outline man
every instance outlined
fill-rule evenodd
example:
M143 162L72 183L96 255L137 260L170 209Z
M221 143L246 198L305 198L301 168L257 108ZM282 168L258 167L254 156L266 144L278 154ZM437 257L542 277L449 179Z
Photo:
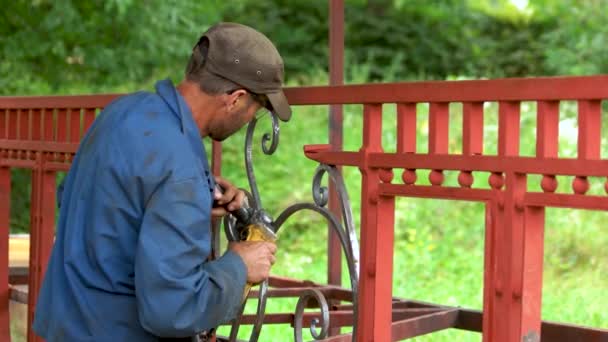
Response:
M207 261L211 246L210 219L240 207L244 195L223 178L214 179L209 169L201 137L224 140L250 121L263 106L272 109L284 122L290 119L291 111L282 91L283 62L275 47L265 36L249 27L231 23L221 23L209 29L195 46L187 68L185 80L176 87L168 80L157 82L154 92L139 92L118 99L105 108L84 137L65 181L60 203L60 215L55 243L37 305L34 326L35 332L49 341L161 341L165 338L188 338L201 332L209 332L219 325L234 318L241 304L245 282L257 283L267 278L275 257L276 245L265 242L232 243L225 254L216 260ZM216 181L226 190L222 193L214 192Z

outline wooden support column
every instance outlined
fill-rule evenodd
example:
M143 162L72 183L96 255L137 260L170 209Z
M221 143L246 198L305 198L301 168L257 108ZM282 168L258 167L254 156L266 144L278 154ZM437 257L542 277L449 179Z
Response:
M10 222L10 206L11 178L10 167L5 167L0 165L0 341L11 341L10 330L9 297L9 244ZM0 136L4 133L0 130ZM0 120L2 120L3 116L0 116ZM0 155L0 160L2 159L2 155Z
M382 109L380 104L373 105L365 105L364 110L363 145L360 152L364 161L360 170L362 174L361 219L361 265L359 295L359 301L357 341L391 341L392 305L392 287L394 228L394 198L378 195L379 174L380 170L368 166L368 153L382 151L381 139Z
M330 25L329 32L329 65L330 85L343 85L344 27L344 0L330 0L329 5L329 21ZM341 285L342 265L342 254L340 242L337 234L328 226L328 260L327 275L328 283L334 285ZM342 105L338 104L330 105L329 134L329 142L334 150L342 150L343 142L343 114ZM330 178L329 185L329 209L337 218L341 218L341 210L334 182ZM339 332L333 330L332 334ZM341 172L341 166L337 167Z

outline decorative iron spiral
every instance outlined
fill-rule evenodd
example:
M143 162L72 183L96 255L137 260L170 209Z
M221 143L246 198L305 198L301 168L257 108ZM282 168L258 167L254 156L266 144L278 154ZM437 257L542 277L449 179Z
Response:
M274 226L276 233L289 217L299 211L308 210L316 213L325 218L331 228L338 236L347 262L353 296L352 300L354 317L356 317L358 308L357 298L359 275L358 259L359 251L357 236L354 226L349 198L341 174L335 166L320 164L314 174L312 188L313 203L298 203L290 206L281 213L274 222ZM321 321L313 320L310 327L313 338L317 340L327 337L329 322L329 309L324 294L315 289L306 290L300 297L296 309L294 329L294 337L296 341L302 341L303 312L307 302L314 297L320 308ZM253 165L252 150L253 136L257 122L255 118L248 126L245 142L245 163L249 185L251 192L247 194L249 206L257 210L263 208L257 185ZM258 297L257 315L249 341L254 342L258 341L264 320L268 286L268 282L264 281L260 286ZM264 153L270 155L277 150L279 139L279 122L277 116L271 113L272 125L272 134L267 133L263 135L261 145ZM336 217L326 206L328 202L328 191L326 187L321 185L325 173L334 182L341 208L341 220ZM224 220L225 229L228 239L237 240L234 227L235 221L228 215ZM232 323L230 341L236 341L240 324L240 319L246 306L244 302L238 316ZM353 339L356 334L356 321L353 326ZM321 331L316 331L320 323Z
M318 304L321 310L320 317L321 315L321 321L317 318L313 319L311 323L310 330L311 334L315 340L326 339L329 328L329 311L328 304L323 293L316 289L308 289L303 292L298 301L296 308L294 324L294 340L297 342L302 342L303 340L302 334L303 324L303 319L304 311L310 299L314 298ZM321 328L320 332L317 331L317 325L320 324Z

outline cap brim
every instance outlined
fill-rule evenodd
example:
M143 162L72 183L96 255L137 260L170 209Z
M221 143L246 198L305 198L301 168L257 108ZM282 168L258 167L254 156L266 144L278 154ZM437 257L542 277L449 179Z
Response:
M278 91L280 92L266 94L270 103L271 103L274 112L281 120L286 122L290 119L292 114L291 109L288 103L287 99L282 91Z

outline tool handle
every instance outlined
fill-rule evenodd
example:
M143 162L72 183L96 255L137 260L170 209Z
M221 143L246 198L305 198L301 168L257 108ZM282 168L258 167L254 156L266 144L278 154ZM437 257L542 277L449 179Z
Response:
M276 238L271 237L266 234L264 234L262 230L263 228L258 226L255 224L251 224L245 228L246 232L246 236L245 241L266 241L275 242ZM245 286L243 296L243 301L246 300L252 287L256 285L248 282Z
M248 224L249 220L251 216L251 212L246 208L245 207L241 207L238 209L232 211L228 210L227 204L226 203L223 207L239 221L243 223L244 224ZM222 195L225 191L225 190L221 185L217 184L216 185L216 189L222 193ZM214 200L214 206L218 206L217 205Z

